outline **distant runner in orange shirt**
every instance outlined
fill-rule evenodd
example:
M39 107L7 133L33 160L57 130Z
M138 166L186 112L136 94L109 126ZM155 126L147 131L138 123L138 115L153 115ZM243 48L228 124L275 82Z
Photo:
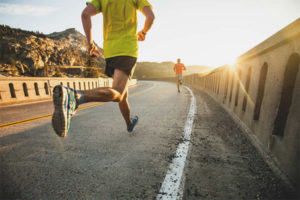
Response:
M180 63L181 60L179 59L177 59L177 63L175 64L173 68L174 72L176 72L177 81L177 85L178 93L180 93L180 84L182 84L182 71L187 69L186 68L184 65L185 64Z

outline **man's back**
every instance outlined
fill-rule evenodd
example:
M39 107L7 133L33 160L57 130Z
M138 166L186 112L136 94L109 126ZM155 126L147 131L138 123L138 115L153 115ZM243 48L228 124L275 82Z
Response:
M97 13L101 12L103 15L103 29L104 45L104 54L105 58L113 57L118 56L128 56L137 57L138 52L137 35L137 9L142 10L146 6L151 6L148 1L144 0L92 0L91 2L87 2L95 6Z
M185 67L182 63L177 63L174 65L174 69L177 75L178 74L182 74L182 71L187 69Z

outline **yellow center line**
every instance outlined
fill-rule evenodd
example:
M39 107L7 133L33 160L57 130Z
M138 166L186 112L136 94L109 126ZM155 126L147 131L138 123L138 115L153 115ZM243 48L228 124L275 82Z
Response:
M42 116L31 118L18 121L2 124L0 125L0 129L3 128L9 127L22 124L31 122L46 118L52 117L52 114L47 114ZM151 87L138 92L132 94L128 96L131 97L145 93L153 89L157 84L155 82ZM86 109L98 106L105 104L106 103L103 102L94 104L91 105L83 106L77 109L77 111Z
M136 92L132 94L129 95L129 97L131 97L145 93L151 90L155 87L156 87L157 83L154 83L151 87L138 92Z

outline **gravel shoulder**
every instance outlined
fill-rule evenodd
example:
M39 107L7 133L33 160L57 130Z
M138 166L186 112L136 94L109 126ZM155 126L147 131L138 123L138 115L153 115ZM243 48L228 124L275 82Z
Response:
M283 200L292 199L297 199L297 196L277 177L274 174L240 128L232 119L228 113L210 97L205 93L198 90L194 90L197 102L197 114L195 117L192 142L185 172L186 179L183 199L187 200L200 199L235 199L239 200L258 199L265 199L272 200L279 199Z

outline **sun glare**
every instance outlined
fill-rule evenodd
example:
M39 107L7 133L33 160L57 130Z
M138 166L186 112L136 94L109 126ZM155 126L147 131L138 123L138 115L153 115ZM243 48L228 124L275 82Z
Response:
M237 60L237 58L233 58L233 59L228 60L228 62L226 63L230 68L231 71L234 71Z

